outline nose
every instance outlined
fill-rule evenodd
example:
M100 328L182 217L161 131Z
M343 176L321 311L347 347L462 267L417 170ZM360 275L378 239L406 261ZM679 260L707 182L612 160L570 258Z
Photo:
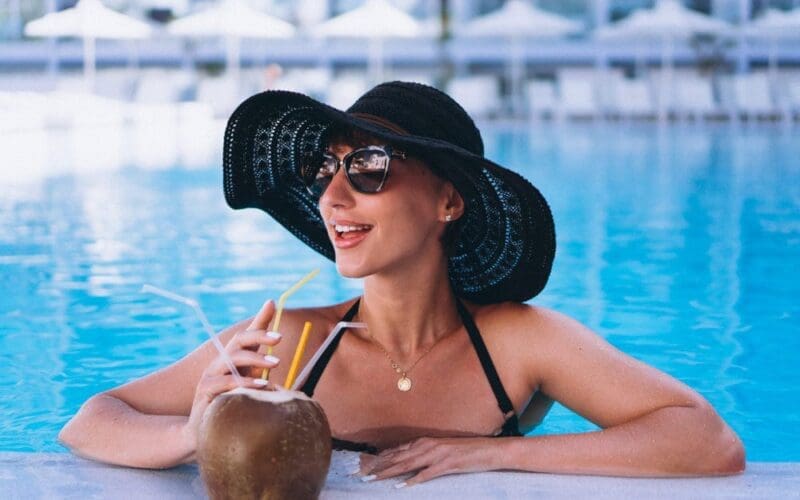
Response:
M340 168L331 179L330 183L321 196L319 201L320 205L330 208L335 208L352 206L354 200L353 191L342 168Z

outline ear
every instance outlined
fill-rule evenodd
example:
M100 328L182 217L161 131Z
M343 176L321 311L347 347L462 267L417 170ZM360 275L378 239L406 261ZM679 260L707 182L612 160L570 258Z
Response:
M444 191L443 202L440 211L440 220L445 221L447 215L450 215L450 219L451 221L459 219L464 214L464 201L461 195L455 188L451 182L447 181L444 186Z

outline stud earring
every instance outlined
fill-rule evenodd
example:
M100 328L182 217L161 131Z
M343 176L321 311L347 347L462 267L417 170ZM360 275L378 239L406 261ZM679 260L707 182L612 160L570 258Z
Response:
M452 216L451 214L447 214L445 217L445 220L448 222L452 221Z

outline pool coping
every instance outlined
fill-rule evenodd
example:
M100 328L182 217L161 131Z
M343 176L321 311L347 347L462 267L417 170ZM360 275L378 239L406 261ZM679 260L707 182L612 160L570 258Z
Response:
M449 498L462 500L468 498L741 498L800 498L800 462L749 462L745 474L727 477L659 479L623 478L512 472L487 472L444 477L412 487L395 489L396 480L365 483L349 475L357 459L357 454L336 451L321 499L394 498ZM68 453L44 453L0 452L0 491L4 491L3 497L12 499L109 498L206 498L197 465L186 465L166 470L147 470L113 466L80 458Z

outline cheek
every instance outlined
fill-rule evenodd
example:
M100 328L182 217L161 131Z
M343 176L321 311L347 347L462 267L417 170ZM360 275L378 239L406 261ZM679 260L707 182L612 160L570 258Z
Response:
M428 201L426 196L419 192L416 196L412 195L392 204L392 210L381 213L382 229L388 232L386 236L400 247L407 248L416 246L425 241L437 230L438 226L436 219L436 208L434 203Z

